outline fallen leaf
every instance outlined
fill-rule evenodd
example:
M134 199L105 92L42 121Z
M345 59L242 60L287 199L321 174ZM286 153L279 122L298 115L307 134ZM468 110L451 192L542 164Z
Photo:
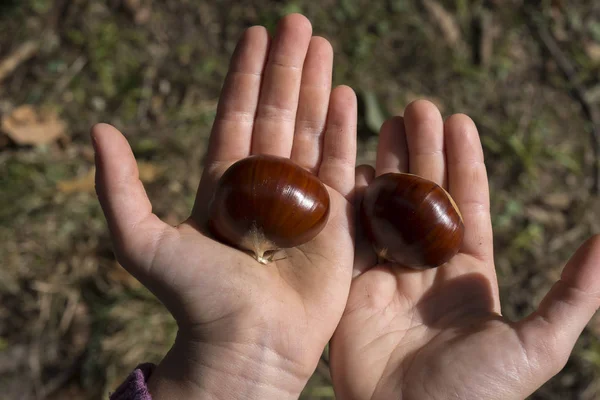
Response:
M59 181L57 184L57 189L64 194L87 192L95 192L95 167L92 167L87 174L71 179ZM161 175L164 170L162 167L148 162L138 162L138 167L140 180L145 183L149 183L153 182Z
M73 179L59 181L57 184L57 189L61 192L67 194L78 192L93 192L95 189L95 168L91 168L86 175L81 176Z
M148 162L138 162L138 167L140 180L145 183L150 183L155 181L164 172L164 168L155 164Z
M20 145L43 145L54 141L65 136L66 125L54 111L44 111L36 110L32 105L23 105L13 110L11 113L2 118L1 130L5 132L8 137L16 143Z

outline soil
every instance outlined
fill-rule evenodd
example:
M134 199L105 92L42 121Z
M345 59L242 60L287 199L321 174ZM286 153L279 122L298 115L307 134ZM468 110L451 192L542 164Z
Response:
M517 320L531 312L558 277L566 260L589 235L600 231L600 202L594 188L596 158L591 121L585 107L600 108L600 3L581 0L524 2L515 0L443 1L294 0L212 1L196 0L6 0L0 3L0 64L29 41L36 49L0 81L0 118L11 115L19 106L30 104L41 114L57 115L65 124L64 132L51 142L26 144L0 133L0 316L0 392L9 399L104 399L139 361L159 361L173 341L176 326L161 304L116 263L91 179L93 153L87 131L94 122L107 121L124 131L145 171L145 185L157 215L175 225L185 218L191 209L219 93L234 45L245 27L261 23L272 31L279 17L292 12L302 12L312 21L315 33L329 38L335 50L334 83L352 85L360 98L359 161L373 163L379 125L384 117L399 114L410 101L425 97L437 104L445 116L459 112L471 115L480 130L490 180L496 255L504 315ZM594 319L582 334L565 369L530 398L534 399L600 399L600 320ZM534 28L543 25L574 70L569 80ZM334 398L325 373L320 368L303 394L304 399ZM575 87L586 90L586 105L572 93Z

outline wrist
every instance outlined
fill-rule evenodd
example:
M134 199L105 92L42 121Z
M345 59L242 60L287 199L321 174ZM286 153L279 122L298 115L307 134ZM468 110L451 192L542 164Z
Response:
M181 398L192 399L230 400L241 399L297 399L310 376L295 363L282 357L266 346L261 346L259 341L251 343L247 342L236 342L210 343L190 340L179 333L175 344L153 373L148 382L148 389L154 400Z

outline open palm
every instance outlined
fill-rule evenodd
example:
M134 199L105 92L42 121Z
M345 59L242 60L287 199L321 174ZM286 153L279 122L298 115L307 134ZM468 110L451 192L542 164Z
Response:
M276 378L272 392L298 394L314 369L343 312L351 281L354 243L351 203L347 200L354 188L354 168L356 148L356 100L353 91L347 87L331 88L333 50L327 40L313 36L309 20L299 15L291 15L281 20L272 43L265 28L254 27L247 30L236 49L223 90L212 132L204 171L191 217L177 227L168 226L152 213L150 203L139 180L135 159L124 137L109 125L98 125L93 130L98 162L97 189L110 227L118 258L128 270L153 291L175 316L180 329L178 341L186 342L184 353L189 352L189 342L198 347L199 363L240 379L257 382L265 378ZM236 161L254 154L271 154L289 158L319 177L328 187L331 203L330 218L324 230L312 241L296 248L279 251L270 265L261 265L246 253L217 242L205 231L208 205L216 183L225 170ZM181 370L179 353L165 360L164 373ZM204 375L183 371L193 383L200 386ZM249 394L238 393L246 398L254 398Z
M583 245L564 270L562 278L552 289L534 314L519 322L511 322L501 316L497 281L494 268L488 186L482 151L476 127L466 115L454 115L444 122L435 105L425 101L418 101L408 106L403 117L392 118L382 127L375 171L369 167L358 167L357 172L357 191L362 190L374 176L389 172L409 172L437 182L451 193L464 217L465 238L462 250L449 263L436 269L416 271L389 264L375 265L374 253L359 243L355 275L346 310L332 341L330 358L335 389L340 399L524 399L560 370L566 361L578 336L600 304L600 241L595 237Z

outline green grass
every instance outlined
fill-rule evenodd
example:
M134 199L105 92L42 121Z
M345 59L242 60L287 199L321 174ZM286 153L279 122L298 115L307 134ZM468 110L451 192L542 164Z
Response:
M152 3L152 20L137 26L124 11L105 2L74 2L59 24L60 46L42 51L7 79L0 93L1 110L26 103L52 105L69 124L70 141L38 148L9 146L0 150L0 257L4 262L0 277L0 303L10 304L9 328L0 328L0 350L34 341L43 295L31 288L36 283L66 282L64 291L53 294L49 303L51 317L46 323L49 351L64 351L72 338L58 328L71 291L78 294L89 318L90 335L79 374L72 380L89 391L89 399L104 395L139 362L159 360L173 340L176 326L164 308L148 292L111 276L114 261L104 219L94 193L59 193L56 183L85 175L93 165L87 130L93 122L104 121L118 125L125 132L138 159L165 167L168 173L145 186L158 215L177 221L186 218L192 205L220 89L234 44L246 25L264 24L272 33L279 18L291 12L303 12L312 20L315 33L331 40L335 50L334 84L348 84L357 91L361 105L359 158L372 162L378 127L387 116L401 114L409 99L429 97L442 107L444 116L461 111L473 117L480 131L490 178L497 265L506 314L515 318L524 315L546 291L561 263L586 235L594 231L598 216L586 181L590 175L590 149L587 126L577 103L568 94L569 86L525 26L523 16L517 7L484 8L484 1L440 1L459 28L464 50L448 44L438 24L418 1L392 0L374 3L368 0L314 1L191 2L170 0ZM580 82L593 85L599 66L582 50L583 39L600 42L600 30L589 2L577 0L563 10L550 12L551 2L542 2L540 15L552 27L564 20L568 35L562 45L578 68ZM57 2L49 0L0 1L0 37L0 58L25 39L41 37ZM593 333L586 332L564 372L539 391L538 399L577 398L599 375L600 348ZM491 15L490 29L497 29L488 66L477 65L470 54L478 44L471 23L482 10ZM303 394L303 399L333 399L332 388L316 373ZM61 93L53 93L55 85L79 56L87 62ZM545 193L567 193L572 201L568 211L544 204ZM551 215L561 214L565 227L531 217L531 207L541 207ZM550 255L547 246L553 239L562 241L560 248Z

